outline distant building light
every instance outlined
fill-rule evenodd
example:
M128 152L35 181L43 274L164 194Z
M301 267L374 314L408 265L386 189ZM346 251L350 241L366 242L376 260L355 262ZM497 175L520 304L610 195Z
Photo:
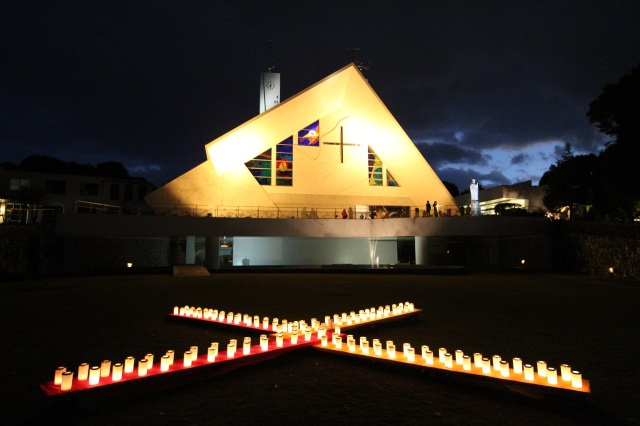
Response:
M126 264L127 268L131 268L133 264L130 262L129 262Z

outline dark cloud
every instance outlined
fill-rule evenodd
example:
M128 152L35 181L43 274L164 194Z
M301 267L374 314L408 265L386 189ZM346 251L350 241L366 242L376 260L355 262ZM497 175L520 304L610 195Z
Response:
M0 138L3 148L0 161L18 161L30 154L46 154L79 162L119 161L161 185L205 160L204 145L257 114L258 75L272 60L282 77L282 98L290 97L351 61L350 46L357 46L356 60L372 63L367 76L372 86L435 169L447 164L468 163L471 169L488 166L491 159L482 151L498 147L521 149L546 141L571 142L575 153L597 152L605 141L586 119L589 102L597 97L606 83L615 82L637 64L640 50L640 2L583 0L516 2L510 0L430 2L300 1L239 2L235 1L74 2L70 1L31 2L8 0L0 4L0 98Z

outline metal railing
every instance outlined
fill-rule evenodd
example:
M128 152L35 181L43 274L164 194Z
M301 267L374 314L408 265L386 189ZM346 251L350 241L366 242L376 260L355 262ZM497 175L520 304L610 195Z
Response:
M112 205L99 203L80 200L77 200L75 204L75 212L78 213L103 214L122 214L122 207L117 205Z
M247 206L202 205L190 204L151 204L150 206L158 215L169 216L181 216L227 218L309 219L342 219L342 213L344 208L348 219L382 219L426 217L425 207L409 206L372 206L368 209L362 211L355 206L340 208L333 208L298 206L267 208L269 207ZM444 205L438 207L438 217L460 216L461 212L457 206ZM430 216L435 217L435 212L432 208Z

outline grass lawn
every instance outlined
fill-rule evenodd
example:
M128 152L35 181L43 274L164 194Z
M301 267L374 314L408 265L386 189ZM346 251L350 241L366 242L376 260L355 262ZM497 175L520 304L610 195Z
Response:
M585 276L524 273L479 273L455 276L409 275L265 273L259 274L223 273L205 277L175 277L167 275L139 275L65 278L0 283L2 358L0 421L2 425L48 423L94 425L181 424L270 424L277 423L358 424L639 424L640 345L638 335L640 307L640 284ZM431 370L392 366L306 349L211 379L171 389L139 391L125 397L90 391L50 398L44 396L37 384L53 379L54 369L61 364L75 371L80 363L98 364L105 358L121 363L126 356L140 357L149 352L158 356L173 348L180 359L190 345L198 345L201 352L215 340L223 347L232 338L243 339L240 331L166 320L174 305L191 305L291 320L305 319L410 300L423 311L419 321L394 323L355 331L355 335L394 341L398 347L407 341L419 350L422 344L490 356L496 354L508 359L518 356L528 363L545 360L551 367L566 363L579 370L591 384L591 395L553 390L536 399L513 392L502 382Z

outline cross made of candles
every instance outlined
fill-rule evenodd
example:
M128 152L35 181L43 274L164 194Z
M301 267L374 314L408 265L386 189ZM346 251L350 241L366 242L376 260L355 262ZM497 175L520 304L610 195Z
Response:
M582 373L563 363L558 370L542 361L529 364L516 357L510 361L498 355L486 356L480 353L466 354L462 350L449 351L445 348L432 349L427 345L422 345L418 356L415 348L404 342L400 348L391 340L382 341L361 336L357 342L353 335L344 332L368 324L404 319L416 316L422 311L409 302L395 304L324 316L322 320L316 319L291 321L215 309L189 306L176 306L170 314L171 318L214 323L248 331L261 333L257 344L249 337L244 337L242 342L232 338L223 348L215 341L201 354L198 346L192 346L185 350L181 360L176 358L175 350L169 350L157 360L153 354L147 354L137 360L132 356L126 357L123 363L106 360L94 365L83 363L77 369L77 373L63 366L56 368L53 380L39 385L45 394L51 396L112 385L129 383L146 378L184 374L188 370L201 369L203 375L264 361L281 355L289 351L308 346L333 353L379 360L422 368L431 368L501 380L572 391L590 393L590 382L582 378Z

